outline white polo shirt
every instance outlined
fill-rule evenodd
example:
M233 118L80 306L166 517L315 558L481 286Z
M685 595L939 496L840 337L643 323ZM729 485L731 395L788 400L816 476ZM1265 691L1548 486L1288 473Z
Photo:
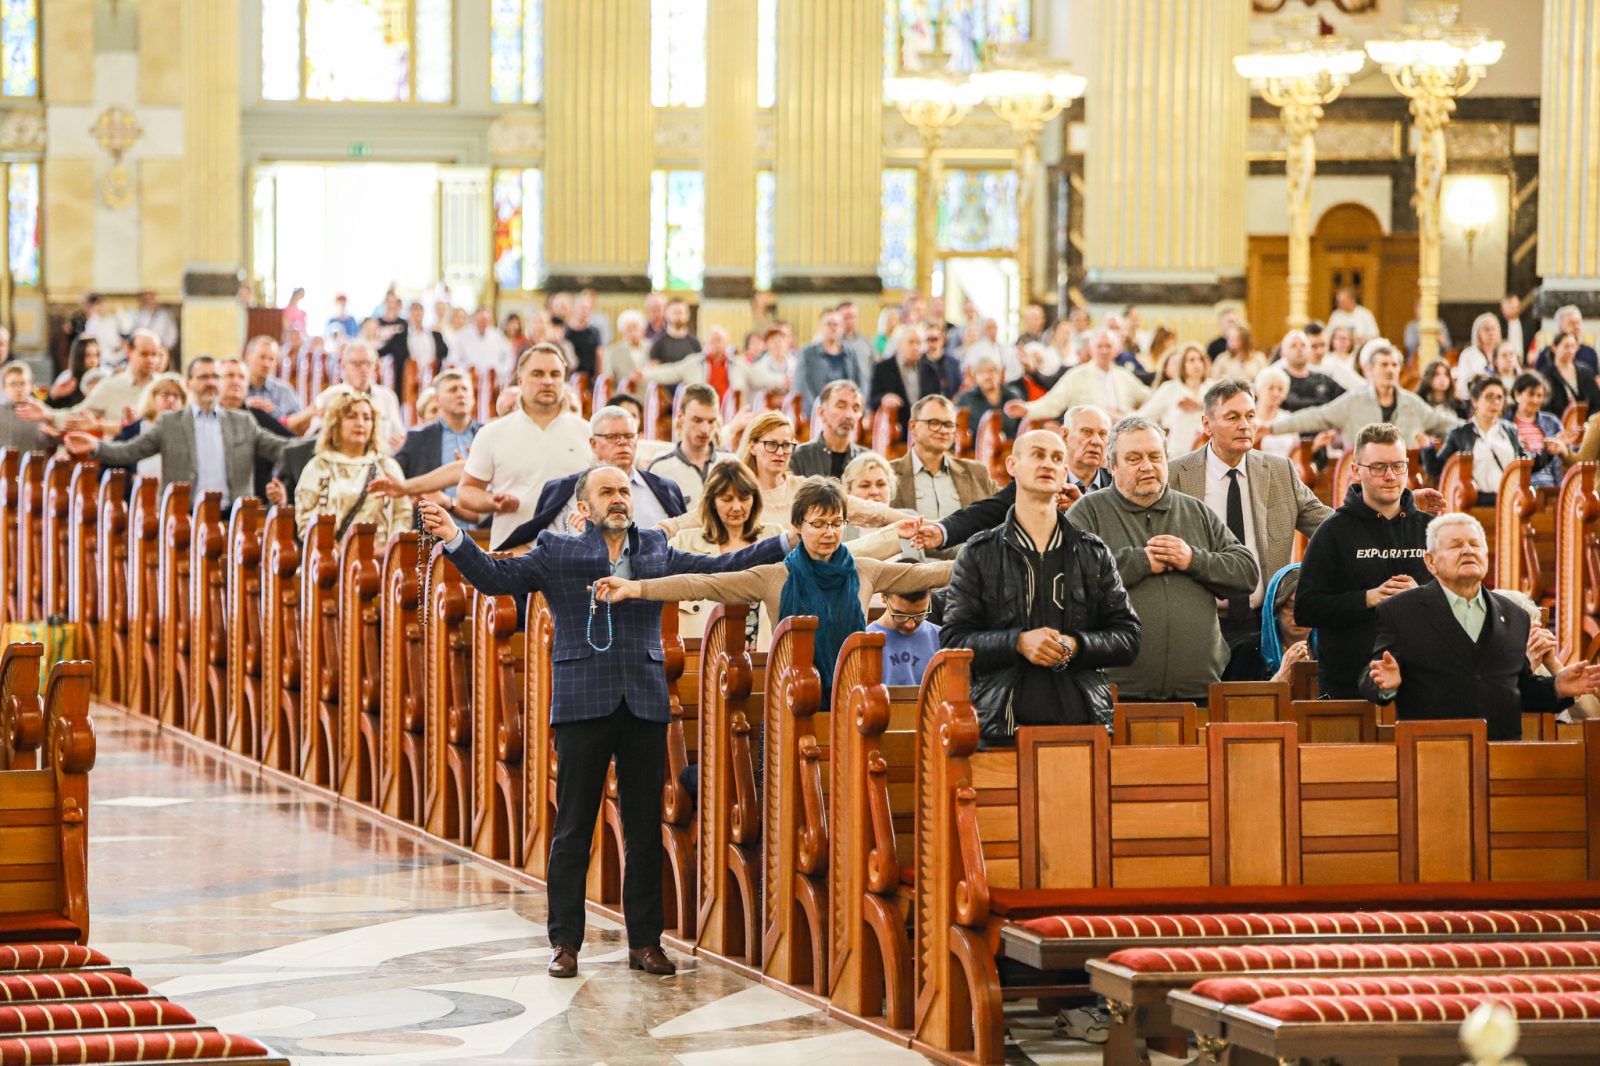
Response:
M585 419L565 410L541 430L520 405L514 411L485 425L475 437L465 465L465 473L486 482L490 492L513 494L521 505L515 513L495 515L490 536L495 544L532 516L545 482L582 471L594 461L589 444L590 428Z

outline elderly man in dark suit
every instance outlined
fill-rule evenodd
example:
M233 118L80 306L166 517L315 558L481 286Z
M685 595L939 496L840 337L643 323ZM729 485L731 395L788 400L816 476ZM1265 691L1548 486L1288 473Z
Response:
M1527 657L1531 620L1523 609L1482 586L1489 569L1485 530L1474 517L1453 512L1434 519L1427 527L1425 563L1436 580L1390 597L1378 605L1374 658L1360 684L1362 696L1379 704L1395 703L1398 720L1476 718L1486 719L1489 740L1521 740L1521 713L1561 711L1576 697L1600 689L1600 666L1580 661L1552 677L1533 674Z
M561 769L557 789L557 813L550 859L548 933L553 955L547 972L556 977L574 977L584 932L584 893L591 839L605 789L607 770L615 758L625 849L623 896L631 968L662 975L676 971L658 943L663 929L661 807L669 707L660 636L662 604L645 601L596 604L592 586L601 577L651 578L675 574L735 571L782 560L788 548L785 536L771 537L741 551L712 557L671 549L663 532L634 525L631 478L615 466L597 466L581 474L577 490L587 530L579 536L542 532L531 552L507 558L490 558L462 533L444 510L427 501L418 504L426 532L441 538L464 579L484 594L523 597L536 590L547 596L554 620L551 724Z

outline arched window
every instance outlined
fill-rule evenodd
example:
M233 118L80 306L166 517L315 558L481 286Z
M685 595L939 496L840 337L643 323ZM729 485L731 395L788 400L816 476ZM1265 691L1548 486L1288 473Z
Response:
M906 69L920 68L922 54L936 50L948 53L948 70L971 71L980 67L988 50L995 45L1028 42L1031 31L1031 0L885 0L885 77L891 77Z
M39 95L39 76L40 64L39 45L38 0L0 0L0 62L0 97L7 99L36 99Z
M449 103L453 97L453 0L261 0L262 98L275 101L305 100L374 103Z
M494 217L493 246L493 265L496 287L508 291L535 291L544 284L542 228L543 192L541 170L533 168L495 170L492 189Z
M703 107L706 96L707 46L707 0L652 0L651 47L651 70L652 102L655 107ZM738 61L736 57L725 57L725 61Z
M882 172L881 218L879 275L886 290L912 289L916 287L918 174L914 168L885 168Z
M543 0L490 0L491 32L490 82L491 102L497 104L538 104L542 99L543 55Z
M8 264L12 285L22 287L37 287L40 283L40 165L36 162L13 162L6 165L6 173Z
M705 201L703 172L698 170L655 170L651 176L650 247L650 273L653 288L665 291L698 291L703 283L705 264Z

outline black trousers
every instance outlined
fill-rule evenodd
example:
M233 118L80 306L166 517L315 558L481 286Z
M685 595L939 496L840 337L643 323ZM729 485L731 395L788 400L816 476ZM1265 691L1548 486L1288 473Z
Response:
M1262 627L1262 609L1242 611L1239 618L1228 617L1221 620L1221 631L1230 652L1230 660L1225 669L1221 681L1259 681L1268 679L1265 662L1260 653L1260 642Z
M604 793L608 769L615 758L624 842L623 902L630 949L658 946L663 928L661 801L666 763L666 724L640 720L630 713L624 700L612 714L604 718L555 725L553 731L558 760L557 811L549 862L548 895L548 938L552 946L582 947L585 925L584 895L592 840Z

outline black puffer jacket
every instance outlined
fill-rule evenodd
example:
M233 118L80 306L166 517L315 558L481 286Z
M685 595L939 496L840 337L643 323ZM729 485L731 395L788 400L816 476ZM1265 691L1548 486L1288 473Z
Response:
M1018 638L1029 627L1030 563L1014 532L1010 510L1001 524L968 540L956 560L949 583L940 646L973 650L970 699L979 717L985 743L1010 744L1016 729L1011 703L1023 659L1017 648ZM1109 728L1112 722L1112 699L1103 668L1132 664L1140 649L1140 624L1123 587L1111 552L1100 539L1071 525L1062 514L1057 521L1071 553L1074 573L1067 631L1080 642L1068 671L1095 720Z

